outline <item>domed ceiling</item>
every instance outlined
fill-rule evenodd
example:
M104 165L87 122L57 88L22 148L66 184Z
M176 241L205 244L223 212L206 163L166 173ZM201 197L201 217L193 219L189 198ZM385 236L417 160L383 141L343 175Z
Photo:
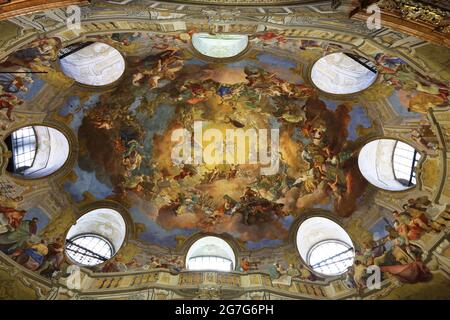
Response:
M174 248L176 236L187 236L197 232L229 233L252 249L278 245L285 241L294 218L310 207L331 210L337 217L350 217L359 204L371 201L367 183L357 168L357 153L367 136L381 134L378 117L359 100L387 98L395 112L409 119L425 119L426 107L433 106L441 108L448 105L447 90L443 83L421 77L400 58L376 51L371 58L378 62L380 73L376 85L355 96L340 96L320 93L310 82L308 71L316 57L348 49L342 45L316 41L292 40L262 34L253 38L252 51L234 61L223 63L200 60L190 48L189 33L170 36L142 33L123 33L85 39L113 45L126 54L126 71L111 89L100 92L74 85L54 116L67 123L77 136L79 150L73 174L62 187L75 204L84 201L88 195L98 200L114 200L126 207L140 230L138 238L145 242ZM225 131L231 129L255 129L256 134L271 138L267 128L280 130L279 163L272 174L262 176L261 169L275 164L250 164L235 157L231 162L223 164L173 164L172 151L177 144L171 135L176 129L185 128L194 134L194 126L200 124L204 132L209 128L218 128L225 138ZM35 42L28 48L11 55L2 65L11 68L37 68L48 71L42 80L38 75L23 84L27 92L17 94L24 100L33 101L45 83L58 86L74 82L55 69L59 39L43 39ZM260 203L243 205L232 216L226 207L242 202L249 188L256 193ZM195 143L211 144L215 140L194 136ZM290 59L284 52L296 52L296 59ZM275 150L266 150L268 158ZM47 50L41 55L39 48Z
M349 34L336 36L331 31L315 31L307 36L292 36L276 31L247 32L248 45L226 58L209 57L207 45L199 53L191 41L198 30L117 32L106 30L101 32L89 32L70 40L64 32L31 40L11 51L0 64L4 74L0 75L2 107L7 110L1 114L2 134L6 136L20 127L42 123L63 131L70 141L69 159L59 171L45 179L25 180L5 172L2 176L2 208L26 210L18 222L38 218L35 236L48 242L60 241L81 214L103 207L112 208L123 214L127 223L126 242L117 261L141 267L154 255L169 259L181 255L185 245L199 234L219 235L231 240L240 250L239 258L273 250L282 262L298 260L294 236L301 220L315 212L341 223L358 246L387 236L394 219L390 211L420 200L440 215L449 196L445 175L440 169L446 143L438 123L450 106L448 75L445 70L435 74L426 65L431 59L419 47L415 49L424 61L416 61L408 48L387 49L386 42L396 43L397 32L369 41ZM401 140L411 145L423 156L417 165L417 185L408 191L390 193L370 185L358 167L359 150L369 142L383 137ZM114 50L99 51L92 60L90 49L108 46ZM39 186L48 191L45 204L40 201ZM347 60L342 67L335 59L321 59L334 55ZM85 56L95 62L94 66L84 66ZM0 246L11 244L1 233ZM337 91L326 92L331 82ZM194 0L187 3L223 2ZM266 1L277 4L290 1ZM273 265L270 259L261 264Z

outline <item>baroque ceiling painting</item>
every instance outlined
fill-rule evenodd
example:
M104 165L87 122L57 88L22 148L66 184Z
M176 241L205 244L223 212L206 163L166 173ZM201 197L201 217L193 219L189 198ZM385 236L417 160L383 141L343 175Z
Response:
M0 299L381 299L450 298L449 185L450 82L449 9L444 3L373 1L380 11L381 27L372 27L363 1L146 1L92 1L81 1L11 1L0 6L0 255ZM421 15L406 14L412 5ZM436 19L427 21L430 11Z

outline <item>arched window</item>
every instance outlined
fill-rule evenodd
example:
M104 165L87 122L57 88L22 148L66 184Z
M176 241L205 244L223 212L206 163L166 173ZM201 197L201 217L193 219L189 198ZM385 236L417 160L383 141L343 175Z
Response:
M116 81L121 77L125 70L125 60L118 50L106 44L98 42L88 42L75 44L61 49L59 53L59 59L61 68L64 74L78 82L85 85L98 86L108 85Z
M231 247L227 242L220 238L211 236L207 236L196 241L189 249L186 258L186 265L188 270L201 270L224 271L230 271L234 270L235 264L235 256Z
M297 245L300 255L310 268L321 275L330 276L336 276L346 272L349 267L353 264L354 256L353 244L347 232L339 225L335 222L329 219L321 217L313 217L304 221L300 226L297 233Z
M361 150L359 154L358 161L359 168L363 176L373 185L382 189L392 191L400 191L408 189L416 185L416 170L417 164L421 157L420 153L411 146L395 139L379 139L367 143Z
M70 229L66 237L66 242L65 246L67 256L75 263L87 266L92 266L100 264L106 261L115 255L122 245L125 239L126 231L126 224L121 214L115 210L108 208L100 208L89 212L79 218L76 222Z
M194 33L192 37L192 44L195 49L203 55L214 58L230 58L235 56L241 53L247 48L248 44L248 35L228 34L217 34L213 35L206 33Z
M325 92L333 94L351 94L359 92L367 88L374 83L377 77L377 71L375 65L365 58L349 53L333 53L319 59L313 66L311 73L311 80L319 89Z
M66 162L69 156L69 142L65 135L56 129L44 126L28 126L19 129L13 132L7 137L5 141L11 151L12 155L7 167L7 171L23 178L30 179L45 177L59 170Z

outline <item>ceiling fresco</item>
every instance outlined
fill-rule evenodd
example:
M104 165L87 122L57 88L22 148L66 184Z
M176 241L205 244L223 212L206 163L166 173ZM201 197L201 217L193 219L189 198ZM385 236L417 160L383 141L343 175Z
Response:
M58 113L65 117L74 117L70 124L78 135L80 151L75 173L78 178L65 184L65 189L77 203L90 191L96 199L114 199L128 207L136 223L144 225L139 239L165 246L175 246L175 235L188 235L200 231L219 233L226 232L256 248L268 245L279 245L287 237L292 218L303 209L317 206L335 209L336 215L349 216L355 209L357 200L363 193L366 184L356 168L354 152L357 148L358 129L372 127L371 122L362 106L350 103L321 100L313 88L305 84L294 61L260 52L237 62L217 66L183 54L175 39L163 38L141 55L129 57L127 72L115 92L91 95L77 113L69 109L76 107L71 98ZM246 128L264 129L270 127L281 129L281 160L279 173L269 176L261 176L258 165L232 164L192 166L188 165L174 166L171 159L171 134L174 129L185 128L192 130L194 123L202 120L204 127L217 127L221 129ZM149 40L146 35L116 34L104 40L112 44L118 38L137 49Z
M112 45L125 56L127 68L114 89L96 92L76 88L56 112L76 133L79 145L78 158L71 178L64 183L64 189L76 205L89 197L98 200L107 199L117 201L127 208L139 230L138 237L141 242L175 248L177 237L191 235L197 232L226 233L245 244L248 249L278 246L286 241L291 223L307 209L320 208L329 210L338 217L349 217L370 194L366 192L367 183L358 170L357 154L367 135L379 133L379 124L369 113L361 98L371 101L385 96L397 113L406 118L424 118L427 108L448 106L448 88L443 84L414 72L402 59L377 52L370 58L377 64L379 75L375 84L355 97L323 94L310 83L307 71L313 62L325 54L347 50L343 45L317 41L288 39L271 32L251 37L252 51L233 61L222 63L201 60L189 46L189 33L168 36L146 33L119 33L86 39ZM225 164L173 164L172 151L176 144L172 137L173 130L183 128L192 132L197 123L205 130L216 127L224 136L226 130L268 129L280 129L279 168L274 175L262 175L261 164L238 163L237 157ZM1 81L5 93L1 96L19 110L22 102L33 99L46 83L62 89L75 83L54 67L61 41L57 38L39 40L10 56L1 66L7 68L47 72L11 79L7 73ZM211 144L211 139L195 137L193 143ZM296 60L279 53L288 51L297 54ZM6 119L15 121L12 108L7 110Z
M322 30L313 30L311 36L291 36L284 31L238 32L228 38L240 44L239 50L231 50L222 45L223 36L200 30L163 31L117 32L92 30L80 37L57 31L17 46L0 64L0 131L5 136L28 121L32 113L35 121L66 128L73 152L60 172L46 180L24 181L8 173L0 178L0 251L20 265L47 278L57 279L74 265L64 252L66 237L82 234L84 224L106 239L121 234L109 261L87 268L96 273L95 289L103 290L112 273L141 272L151 279L150 270L168 270L180 285L198 286L198 274L186 272L189 246L204 235L217 236L232 247L233 269L226 281L241 281L239 273L264 272L275 289L325 298L330 279L311 270L307 256L317 240L330 238L322 223L299 238L296 232L303 220L314 215L342 229L342 238L355 248L354 255L335 290L338 295L346 290L359 290L364 287L363 265L380 265L385 279L411 284L430 281L431 275L421 258L431 259L428 245L448 230L449 211L433 192L441 181L441 160L445 147L439 139L431 111L449 110L450 104L449 86L443 71L438 76L420 71L425 63L414 61L410 48L386 49L388 45L403 41L399 33L386 33L374 41ZM358 158L362 147L370 141L383 137L408 142L422 154L417 175L418 185L405 192L389 193L373 187L360 172ZM94 223L79 218L102 209L113 211L123 218L119 232L108 225L108 217ZM100 55L82 49L74 53L66 64L61 58L64 48L94 43ZM376 68L374 73L350 59L342 68L332 58L361 56ZM47 254L37 262L23 261L23 247ZM192 1L179 2L247 5L249 1ZM304 1L262 1L260 5L308 2ZM96 67L83 63L83 57L95 57ZM193 45L194 34L203 35L201 46ZM114 58L116 68L108 69L108 54ZM122 284L134 286L134 280Z

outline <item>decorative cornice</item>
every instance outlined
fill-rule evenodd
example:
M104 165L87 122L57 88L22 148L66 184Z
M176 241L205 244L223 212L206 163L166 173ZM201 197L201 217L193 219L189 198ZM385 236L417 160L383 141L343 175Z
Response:
M381 22L383 27L388 27L401 32L415 36L422 39L442 45L450 46L450 11L442 5L437 5L438 0L430 4L431 0L426 3L416 0L381 0L376 3L381 8ZM353 16L359 20L367 20L370 14L362 9Z
M433 5L414 0L381 0L378 4L385 14L394 14L399 16L406 20L428 24L436 27L438 31L445 33L450 33L450 10Z
M331 3L331 0L174 0L172 1L159 1L163 3L166 2L172 3L170 4L176 3L181 5L190 4L207 5L230 6L269 6L292 5L307 5L321 3Z
M71 5L84 5L89 4L89 0L13 0L5 4L0 5L0 20L2 20L18 16L36 13L37 12L64 7Z

